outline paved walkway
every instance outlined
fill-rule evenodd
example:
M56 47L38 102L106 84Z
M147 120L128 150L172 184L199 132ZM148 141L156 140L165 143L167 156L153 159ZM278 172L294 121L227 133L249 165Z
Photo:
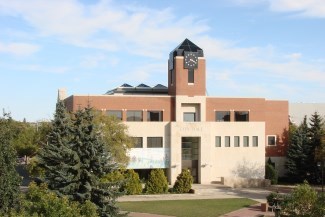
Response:
M266 196L271 192L267 189L249 188L235 189L221 185L214 184L208 185L200 185L196 184L191 187L195 190L195 194L174 194L152 195L136 195L124 196L118 199L120 201L141 201L164 200L179 200L202 199L211 199L234 198L248 198L259 202L259 204L254 205L249 207L240 209L224 215L221 217L254 217L266 215L267 216L274 216L274 213L270 212L262 212L260 208L260 203L265 203L266 203ZM129 216L132 217L173 217L169 216L144 213L130 213Z

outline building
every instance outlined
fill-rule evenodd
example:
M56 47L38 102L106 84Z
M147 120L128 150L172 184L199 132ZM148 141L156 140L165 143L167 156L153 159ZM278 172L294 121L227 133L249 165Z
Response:
M325 118L325 103L290 103L289 105L289 109L290 121L295 124L298 125L300 125L303 121L305 116L307 116L307 122L309 122L309 118L316 112L323 118Z
M137 140L135 146L130 152L131 161L128 168L136 169L139 173L148 171L153 168L161 168L165 169L169 182L173 184L182 169L190 169L196 183L210 183L214 182L237 183L250 179L264 179L265 162L270 156L278 169L282 171L284 164L284 159L286 148L288 125L288 101L269 100L262 98L221 98L206 96L206 61L203 50L187 39L186 39L170 53L168 63L168 87L160 84L153 87L142 84L135 87L128 84L124 84L101 95L73 95L64 99L69 110L73 111L86 106L90 103L92 107L109 115L113 115L124 122L128 127L129 134Z

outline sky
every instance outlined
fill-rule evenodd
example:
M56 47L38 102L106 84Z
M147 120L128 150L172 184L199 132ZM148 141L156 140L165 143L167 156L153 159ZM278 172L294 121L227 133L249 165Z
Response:
M218 97L257 97L294 102L325 102L325 0L176 0L30 0L0 0L0 108L10 113L15 120L25 120L33 122L52 119L54 112L59 88L66 88L68 96L76 94L91 95L98 95L126 83L135 86L141 83L153 86L159 83L167 86L168 56L171 51L187 38L203 49L206 60L207 86L207 95Z

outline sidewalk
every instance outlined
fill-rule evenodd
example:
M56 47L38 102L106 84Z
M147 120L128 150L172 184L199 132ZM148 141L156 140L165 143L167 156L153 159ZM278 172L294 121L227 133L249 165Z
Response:
M248 217L269 216L273 217L275 213L269 212L262 212L260 207L260 203L264 203L266 203L266 196L271 192L267 189L249 188L235 189L221 185L214 184L208 185L199 185L197 184L192 186L195 191L195 194L174 194L152 195L136 195L124 196L118 199L121 201L141 201L164 200L180 200L203 199L212 199L235 198L248 198L260 202L252 206L245 208L240 209L224 215L219 217ZM172 216L168 216L152 214L144 213L130 213L128 217L174 217Z
M220 217L252 217L269 216L275 216L273 212L262 212L260 206L260 204L256 204L249 207L240 209L226 214Z

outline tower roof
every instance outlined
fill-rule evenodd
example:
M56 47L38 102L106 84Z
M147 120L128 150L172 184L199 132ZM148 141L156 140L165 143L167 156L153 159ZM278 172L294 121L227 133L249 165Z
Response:
M186 38L185 40L172 51L171 54L173 54L173 56L182 56L184 55L184 51L197 52L199 57L203 57L203 50L188 39Z

